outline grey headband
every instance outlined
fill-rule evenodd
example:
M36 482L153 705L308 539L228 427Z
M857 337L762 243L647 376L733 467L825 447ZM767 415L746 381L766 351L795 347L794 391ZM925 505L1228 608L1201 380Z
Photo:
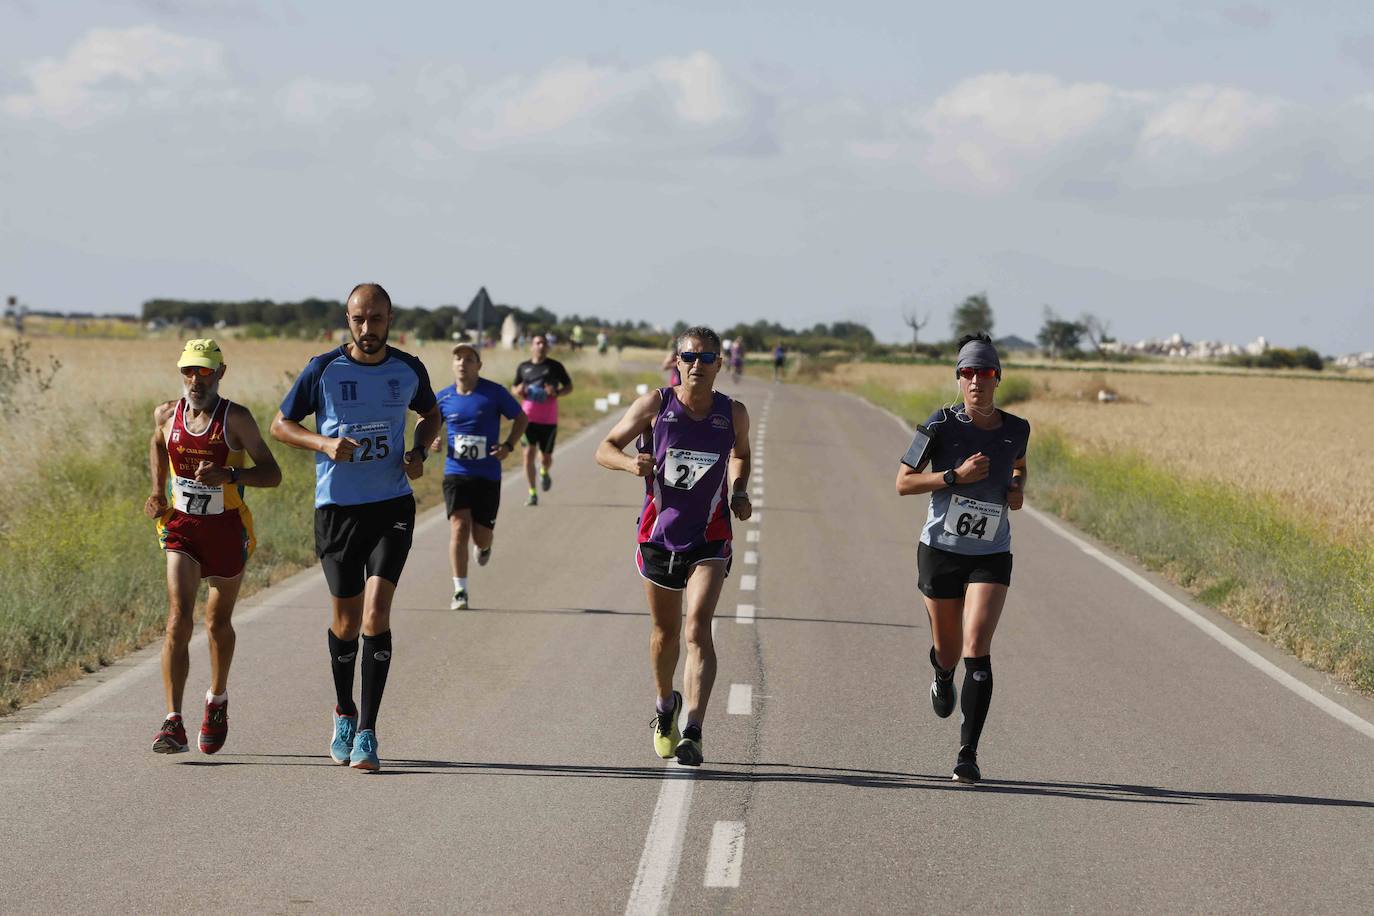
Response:
M1001 374L1000 361L995 347L986 341L978 340L971 340L962 347L959 353L956 365L956 373L964 367L985 368L990 367L996 369L999 378Z

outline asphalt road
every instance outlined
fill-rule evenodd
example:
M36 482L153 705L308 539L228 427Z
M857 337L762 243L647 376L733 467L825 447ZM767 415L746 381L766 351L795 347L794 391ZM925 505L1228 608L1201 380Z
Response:
M980 754L985 783L971 788L950 782L959 719L936 720L927 701L929 633L914 585L915 542L926 500L896 497L892 480L907 437L892 418L847 396L747 381L740 390L758 430L758 519L736 525L736 559L718 613L719 676L705 731L706 766L694 772L652 754L647 609L631 556L641 484L593 464L594 434L560 444L552 490L537 508L523 507L523 482L506 485L492 564L471 574L472 611L452 612L442 515L424 516L396 602L394 660L379 725L383 772L365 776L327 760L332 693L326 657L327 593L316 570L260 594L239 609L228 744L219 755L154 756L148 748L162 712L156 652L148 649L0 724L0 912L844 912L1082 911L1369 912L1374 888L1374 709L1147 575L1027 511L1014 516L1015 579L993 650L996 691ZM199 697L209 676L202 637L196 639L188 697Z

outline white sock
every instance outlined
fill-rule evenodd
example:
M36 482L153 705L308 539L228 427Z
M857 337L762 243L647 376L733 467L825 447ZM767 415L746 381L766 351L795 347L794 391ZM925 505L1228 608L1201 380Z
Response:
M453 577L453 582L455 591L461 590L465 591L467 587L467 577Z
M221 704L227 701L227 689L225 693L218 695L213 694L210 690L207 690L206 699L208 704L209 703Z

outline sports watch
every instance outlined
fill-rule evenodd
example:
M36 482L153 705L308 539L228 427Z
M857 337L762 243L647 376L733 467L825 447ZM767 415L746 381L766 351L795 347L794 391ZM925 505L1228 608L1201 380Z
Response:
M943 480L946 485L950 487L956 486L958 482L956 469L952 468L945 471L943 475Z
M237 484L239 481L239 468L235 467L229 467L230 480L232 484Z

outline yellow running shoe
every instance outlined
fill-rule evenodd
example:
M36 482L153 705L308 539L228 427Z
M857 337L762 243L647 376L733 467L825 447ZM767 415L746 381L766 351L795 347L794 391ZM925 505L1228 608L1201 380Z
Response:
M675 755L675 749L681 738L678 726L678 721L682 706L682 698L679 692L673 691L673 709L667 713L656 712L655 717L652 723L654 727L654 748L658 756L663 759L672 759Z

